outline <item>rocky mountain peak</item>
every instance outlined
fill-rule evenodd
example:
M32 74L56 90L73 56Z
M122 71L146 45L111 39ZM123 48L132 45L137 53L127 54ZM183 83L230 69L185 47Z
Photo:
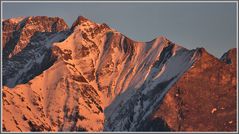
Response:
M26 22L26 25L31 27L33 25L36 27L42 27L45 31L54 32L66 30L68 29L68 25L66 23L62 18L56 17L40 16L32 16L28 18Z
M88 19L83 16L78 16L77 18L73 23L71 27L72 30L74 30L76 26L78 26L82 25L87 22L90 24L91 24L95 25L96 23Z
M109 27L106 23L98 24L80 15L69 30L63 19L56 17L37 16L8 21L3 27L3 38L6 42L2 53L9 58L3 59L3 131L25 132L34 131L129 131L236 131L236 69L215 57L202 48L190 50L173 43L164 36L160 36L148 42L135 41ZM236 50L229 50L223 57L230 58L235 57Z
M3 21L3 22L7 22L17 24L22 21L22 20L26 18L27 17L15 17L17 18L12 18L4 20Z
M220 59L222 61L228 64L232 64L236 65L237 60L236 62L236 60L237 48L233 48L229 50L224 54L223 55Z
M15 55L21 51L27 46L30 41L37 34L35 33L52 32L57 32L61 31L68 30L68 26L63 19L62 19L58 17L36 16L30 16L32 17L20 18L14 18L8 19L3 21L3 42L2 46L4 50L3 51L3 57L6 58L10 58Z
M207 52L205 48L201 47L202 48L197 48L198 52L200 52L202 54L207 54Z
M110 31L115 31L111 29L108 25L104 23L100 24L94 22L82 16L79 16L73 24L71 28L71 30L72 32L81 34L84 39L89 40L87 41L93 40L97 37L102 37L102 36L106 35L106 33Z
M204 60L214 58L212 59L217 59L217 58L209 53L205 48L201 47L202 48L196 48L196 52L197 50L198 52L201 56L201 59Z

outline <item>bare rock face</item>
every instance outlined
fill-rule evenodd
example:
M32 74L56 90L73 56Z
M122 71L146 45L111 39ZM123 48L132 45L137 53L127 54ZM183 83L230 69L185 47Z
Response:
M223 55L220 59L221 60L228 64L232 64L235 68L236 67L237 59L236 58L237 52L237 48L234 48L229 50L224 54Z
M148 120L145 124L145 130L151 129L155 131L159 130L160 126L165 126L160 130L173 131L236 131L236 112L236 69L233 67L234 65L222 62L202 49L201 52L201 58L197 61L194 64L176 83L176 84L171 87L159 106L151 115ZM231 58L236 56L235 49L234 52L229 51ZM165 125L147 125L152 123L156 124L161 122Z
M2 27L3 25L2 29L3 33L2 31L3 38L2 36L2 48L5 48L6 42L9 42L13 36L14 31L16 31L17 27L17 26L19 23L20 22L25 19L23 18L25 17L18 17L20 18L15 18L4 20L2 23Z
M8 19L3 21L3 42L2 46L3 50L3 58L10 58L18 53L24 49L30 42L31 38L35 36L38 32L57 32L65 30L69 29L68 28L67 24L65 23L63 19L57 17L37 16L35 17L18 18Z
M69 30L62 19L47 17L32 17L4 20L4 28L6 32L4 36L4 47L5 58L3 62L3 130L17 132L22 131L26 132L33 131L234 131L236 127L236 65L235 50L231 50L220 60L206 52L204 48L189 50L176 44L161 36L149 42L138 42L130 39L105 24L98 24L80 15Z

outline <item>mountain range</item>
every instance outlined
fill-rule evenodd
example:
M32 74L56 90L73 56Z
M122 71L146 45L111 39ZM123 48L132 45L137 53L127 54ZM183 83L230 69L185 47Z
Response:
M97 132L104 131L207 131L236 131L237 121L237 48L232 48L219 59L210 54L203 48L197 48L190 50L171 41L164 36L160 36L149 42L139 42L131 39L104 23L98 24L82 16L78 17L70 28L64 20L58 17L36 16L5 19L2 23L2 101L2 125L3 131L12 132L51 131L93 131Z

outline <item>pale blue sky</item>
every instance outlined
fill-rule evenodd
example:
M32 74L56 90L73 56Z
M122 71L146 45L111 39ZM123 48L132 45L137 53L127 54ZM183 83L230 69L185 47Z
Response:
M236 47L236 3L3 3L3 19L14 17L23 16L57 16L62 18L71 26L72 22L80 15L84 16L89 19L98 23L106 23L112 28L116 29L130 38L140 41L149 41L160 35L166 36L170 40L186 48L191 49L198 47L205 47L209 52L218 57L231 48Z

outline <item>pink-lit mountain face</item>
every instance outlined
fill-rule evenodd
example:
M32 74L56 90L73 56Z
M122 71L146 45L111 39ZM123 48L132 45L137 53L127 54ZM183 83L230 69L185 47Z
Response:
M231 49L219 59L211 55L203 48L189 50L172 42L165 37L160 36L149 42L140 42L134 41L117 31L104 24L97 24L80 15L70 29L62 18L54 17L36 16L38 17L14 18L3 21L3 45L3 82L2 97L3 101L2 108L2 125L3 131L17 132L44 131L159 131L236 131L236 83L236 49Z

